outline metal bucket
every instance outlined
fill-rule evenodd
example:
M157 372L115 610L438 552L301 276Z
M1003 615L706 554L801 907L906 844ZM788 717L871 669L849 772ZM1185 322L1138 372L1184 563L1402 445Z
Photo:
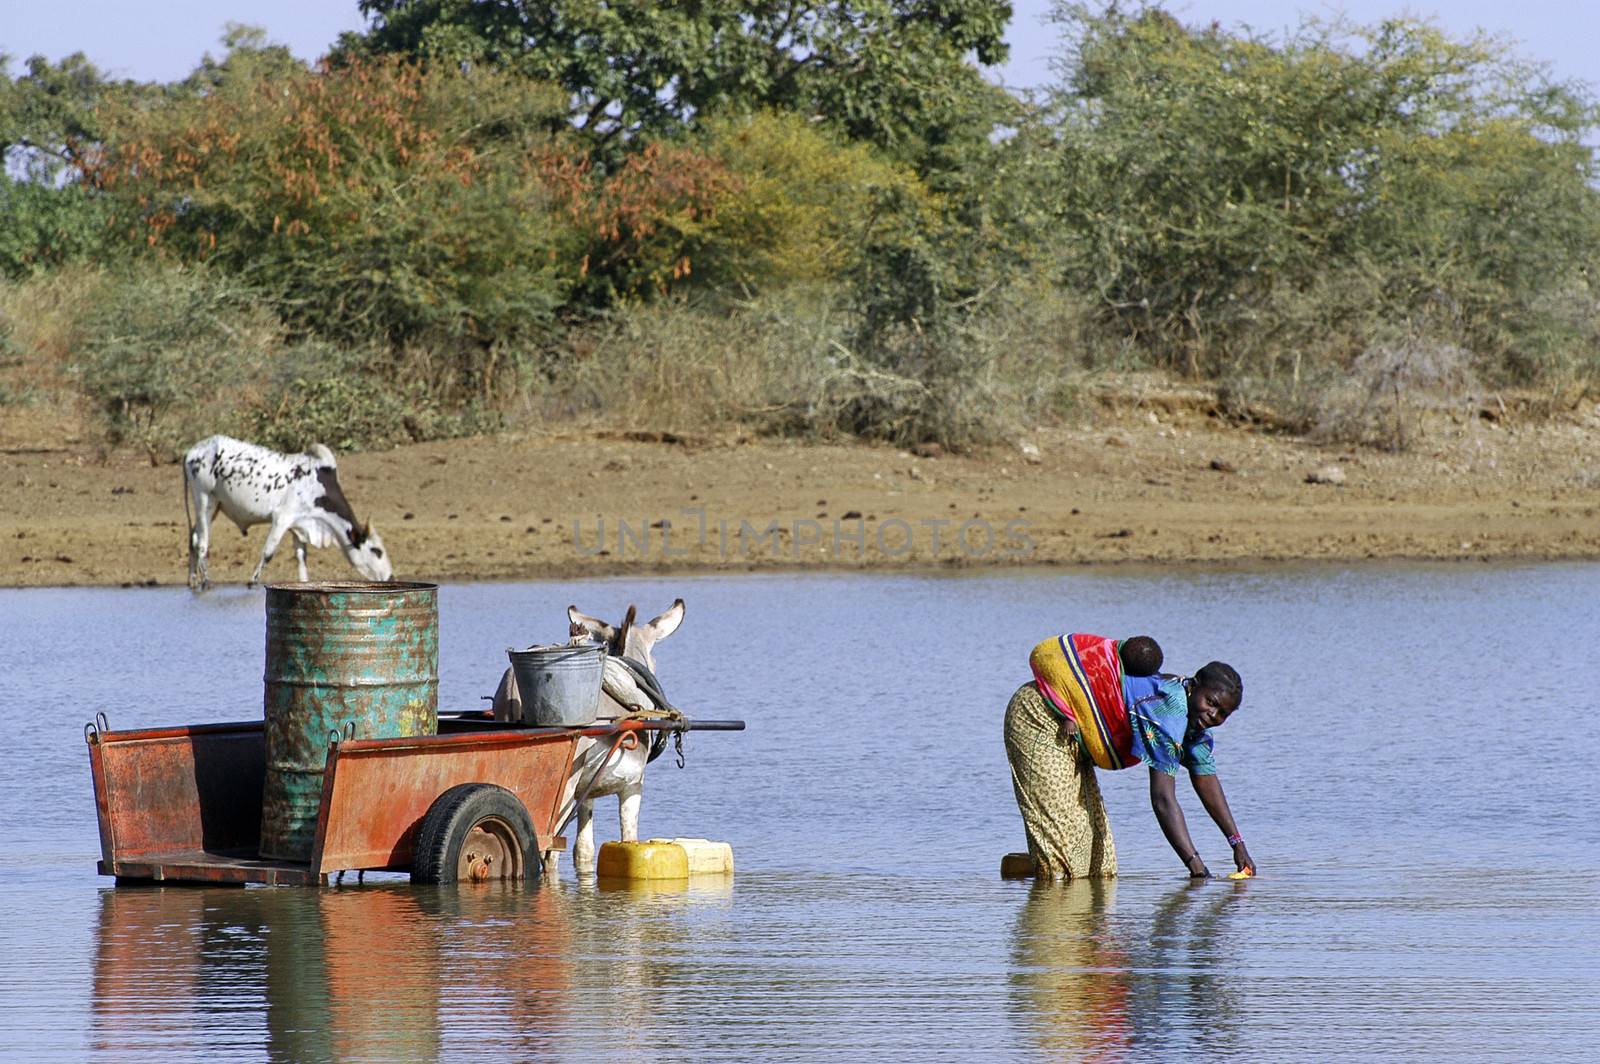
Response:
M366 739L430 735L437 731L438 638L437 585L426 583L311 582L268 585L266 592L267 625L264 700L266 766L260 845L261 857L302 862L311 858L322 792L324 767L331 736Z
M523 651L507 650L522 703L522 719L525 724L569 726L592 724L598 717L606 646L602 644L585 644L580 646L558 645L535 647Z

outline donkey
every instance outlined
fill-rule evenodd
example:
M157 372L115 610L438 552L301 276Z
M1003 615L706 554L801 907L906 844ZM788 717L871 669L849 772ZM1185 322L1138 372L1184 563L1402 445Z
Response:
M581 873L591 872L595 866L593 799L616 794L619 800L620 833L623 841L636 841L645 765L662 749L660 743L630 735L614 748L611 737L579 738L572 773L564 787L559 823L564 825L576 814L578 827L573 847L574 867ZM636 608L630 604L623 622L615 627L569 606L568 617L574 635L586 635L605 644L610 657L631 659L654 674L653 646L676 631L684 618L685 606L681 597L660 615L643 624L634 624ZM493 697L493 715L498 720L521 719L521 699L513 671L507 668ZM627 673L608 662L606 689L602 692L601 718L624 717L630 710L612 695L620 689L612 678ZM546 874L555 874L557 861L556 850L547 859Z
M184 456L185 508L190 509L189 586L199 592L209 587L208 566L210 527L219 510L236 523L243 534L255 524L270 524L261 557L248 582L253 587L285 534L292 536L300 581L307 581L306 546L340 546L351 564L370 581L391 580L393 567L381 540L368 524L358 522L337 481L335 457L325 445L314 443L307 454L288 455L219 434L196 443Z

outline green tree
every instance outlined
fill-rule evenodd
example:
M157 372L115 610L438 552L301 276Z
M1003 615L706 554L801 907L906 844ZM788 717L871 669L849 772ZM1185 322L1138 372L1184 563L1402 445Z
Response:
M714 214L697 241L695 274L698 278L751 291L770 290L787 284L836 281L850 273L875 237L886 228L917 227L933 216L934 200L907 167L893 163L869 145L844 143L838 135L793 113L767 111L744 117L710 120L696 143L725 166L733 180L716 202ZM907 217L880 209L887 192L899 189Z
M115 201L128 236L168 257L223 266L275 298L287 316L301 325L343 340L458 341L479 347L524 334L548 319L577 275L572 226L560 224L541 164L549 138L541 130L556 101L548 89L489 71L426 73L415 65L389 59L322 74L300 66L271 68L267 75L209 78L206 89L172 96L163 106L110 108L102 112L105 139L84 165L96 188Z
M1065 2L1056 6L1070 50L1041 119L1008 146L1007 170L1019 176L1019 196L1037 226L1056 231L1063 281L1093 293L1107 318L1166 363L1194 372L1216 372L1280 323L1283 300L1322 287L1331 274L1362 278L1349 288L1395 326L1434 328L1504 367L1529 366L1550 322L1542 310L1552 293L1581 286L1600 243L1595 161L1584 139L1595 129L1596 111L1581 87L1554 83L1491 38L1453 40L1428 24L1395 19L1373 28L1312 22L1278 42L1213 26L1188 28L1156 6L1132 12ZM1285 335L1279 347L1293 347L1306 337ZM1326 316L1310 326L1325 331L1337 323ZM1349 304L1328 314L1369 312Z
M0 174L0 274L16 277L96 255L105 250L111 216L109 204L75 181L60 187L28 179L15 180Z
M664 4L650 0L562 0L542 4L524 0L360 0L373 25L364 36L347 35L341 45L346 54L395 51L457 62L487 62L561 85L573 96L573 121L599 141L640 132L671 133L709 115L774 108L819 116L858 139L868 140L920 162L951 142L982 138L999 118L1005 95L984 82L968 57L988 65L1005 60L1004 30L1012 12L1008 0L856 0L842 3L712 0L690 4Z
M285 45L271 43L264 28L238 23L227 23L221 41L226 51L220 60L206 53L189 77L173 88L179 95L202 95L223 91L234 85L246 85L268 79L292 78L307 72L306 64L295 58Z
M76 53L55 64L36 54L27 61L24 72L13 79L8 73L12 58L0 51L0 149L8 172L23 174L38 181L53 182L75 162L75 146L99 139L95 108L108 93L133 91L132 85L110 83L82 53Z
M40 56L31 57L18 77L10 76L11 58L0 52L0 210L0 273L17 276L103 251L109 215L106 204L75 179L83 145L95 142L99 130L96 109L108 96L149 95L145 87L107 80L80 52L53 64Z

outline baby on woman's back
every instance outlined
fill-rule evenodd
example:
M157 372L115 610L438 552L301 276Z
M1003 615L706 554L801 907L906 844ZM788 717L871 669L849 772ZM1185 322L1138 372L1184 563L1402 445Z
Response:
M1137 677L1157 675L1164 660L1164 655L1159 645L1152 637L1141 635L1118 642L1118 653L1125 675Z

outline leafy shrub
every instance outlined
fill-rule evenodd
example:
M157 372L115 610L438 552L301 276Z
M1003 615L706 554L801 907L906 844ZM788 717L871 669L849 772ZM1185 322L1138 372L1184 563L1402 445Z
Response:
M1292 346L1317 346L1316 335L1290 332L1291 321L1273 319L1288 293L1312 291L1327 273L1369 272L1384 328L1403 331L1442 300L1459 308L1451 332L1490 376L1527 380L1549 370L1555 356L1544 294L1579 284L1600 241L1600 201L1593 187L1594 159L1582 140L1595 126L1596 111L1582 88L1550 83L1492 39L1452 40L1427 24L1397 20L1369 29L1311 22L1279 43L1218 28L1190 29L1160 10L1061 4L1071 49L1040 124L1016 137L1011 166L1026 175L1032 210L1067 236L1058 246L1062 276L1097 300L1105 316L1163 365L1192 374L1272 371L1239 364L1240 344L1271 356L1251 335L1270 330ZM1374 333L1351 347L1347 358L1379 341Z
M319 441L338 451L378 449L404 443L465 435L495 428L498 422L471 405L463 412L450 412L419 383L398 383L396 376L381 371L385 356L379 354L366 358L312 340L289 347L275 362L259 400L245 414L251 440L285 451L300 451Z
M862 363L888 378L916 383L917 387L867 394L841 408L842 428L859 435L907 444L931 439L959 449L990 442L1015 432L1033 417L1062 403L1061 375L1091 358L1098 344L1083 300L1055 285L1035 255L1002 227L975 222L971 203L947 202L940 211L916 211L904 202L905 191L890 188L879 195L879 212L901 224L879 226L868 236L849 276L849 302L855 325L849 346ZM1040 331L1018 335L1017 324L1024 320Z
M68 370L80 394L86 396L109 444L139 446L155 461L173 459L195 440L221 431L285 450L298 451L317 441L344 452L487 430L497 423L474 406L447 406L416 379L398 373L387 347L347 348L290 332L255 293L221 270L146 266L101 275L77 307L73 330L77 355Z
M359 346L372 341L452 350L453 380L427 382L450 398L488 394L495 347L536 345L555 328L558 310L663 290L690 271L689 248L729 180L720 164L690 149L661 143L641 144L611 168L598 167L558 131L564 104L556 90L489 68L429 67L388 57L316 72L278 62L231 63L212 72L204 91L171 98L162 105L109 108L105 143L87 153L84 169L96 188L114 202L127 239L149 244L163 259L223 266L272 299L286 321L334 341Z
M79 391L91 401L112 444L132 443L145 449L153 461L174 456L196 437L237 428L241 412L257 399L270 351L281 340L278 320L239 281L217 271L147 268L109 276L81 309L77 324L81 344L70 370Z
M117 204L119 222L170 259L221 265L272 297L289 321L331 338L360 344L374 338L457 346L470 353L501 339L541 331L578 279L580 235L561 217L540 160L551 147L547 125L560 106L547 89L492 72L430 71L394 60L317 73L301 68L272 77L230 79L205 94L107 114L108 139L86 162L87 175ZM462 387L476 387L469 358Z
M109 205L102 199L89 194L77 182L58 189L27 180L13 181L0 174L0 217L6 220L0 227L0 275L19 277L76 262L105 257L108 249L106 240L110 216Z
M584 278L583 295L587 305L607 305L619 298L664 293L676 283L686 280L695 268L691 255L696 242L708 232L719 199L735 186L735 181L718 162L691 148L650 141L609 168L597 167L591 157L574 154L549 154L543 162L545 176L565 216L577 225L583 241L579 271Z
M750 290L767 289L777 285L835 280L849 273L865 250L875 229L912 222L931 207L930 198L912 173L861 144L846 144L830 132L794 113L765 112L743 118L709 122L702 140L706 152L724 165L736 182L718 198L713 219L697 241L697 280ZM895 202L912 215L910 219L882 211L888 189L901 193Z

